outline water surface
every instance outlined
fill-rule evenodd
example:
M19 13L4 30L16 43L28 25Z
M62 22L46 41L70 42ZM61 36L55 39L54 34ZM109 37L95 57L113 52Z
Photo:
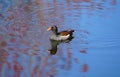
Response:
M120 54L120 35L119 28L120 30L119 22L120 2L117 0L61 0L10 0L12 1L6 0L0 0L0 77L119 77L120 75L119 70L120 72L120 60L119 62ZM74 36L75 38L69 43L63 43L58 46L57 53L52 56L48 53L48 49L50 49L50 43L49 39L51 32L46 32L47 28L52 25L58 25L59 31L69 29L75 29Z

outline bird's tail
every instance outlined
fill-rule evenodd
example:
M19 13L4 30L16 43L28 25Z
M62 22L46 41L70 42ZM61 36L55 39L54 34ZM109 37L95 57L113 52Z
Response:
M70 36L72 36L74 31L75 30L69 30Z
M74 32L74 30L70 30L70 32Z

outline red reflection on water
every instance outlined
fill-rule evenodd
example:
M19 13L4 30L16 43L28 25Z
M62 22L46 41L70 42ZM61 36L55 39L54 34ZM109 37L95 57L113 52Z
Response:
M14 19L14 15L11 15L6 19L10 20Z
M58 48L59 53L58 51L56 55L61 56L63 55L63 51L62 48Z
M87 72L88 70L88 64L83 64L82 68L82 72Z
M67 48L67 54L66 52L67 58L66 56L66 61L64 69L66 70L70 70L72 67L72 54L69 48Z
M38 5L42 5L44 3L40 0L35 0L35 3Z
M31 76L31 77L35 77L38 73L40 73L40 77L42 76L42 72L39 72L39 67L37 66L36 65L32 71Z
M5 40L0 43L0 47L4 47L7 46L7 42Z
M67 51L67 57L68 59L72 58L72 54L70 50L68 48Z
M56 73L57 72L56 67L54 67L50 69L48 73L50 77L54 77L54 76Z
M12 63L8 62L6 62L6 63L8 67L8 69L12 69Z
M16 41L16 39L15 38L11 38L10 41L11 43L15 43Z
M6 60L9 55L9 53L4 49L0 48L0 72L2 69L2 67L4 63L7 63L7 60Z
M111 0L111 4L114 5L118 4L117 3L117 0Z
M15 48L10 48L12 47L8 48L8 50L13 51L14 49Z
M0 18L4 17L2 16L4 15L0 14Z
M0 36L0 40L3 39L3 35L1 33Z
M78 2L90 2L92 0L73 0L71 1Z
M14 64L13 67L14 71L18 71L23 70L23 67L18 65L19 64Z
M86 54L87 52L88 51L84 49L79 51L81 52L79 53L83 53Z
M30 3L28 4L27 4L23 7L25 11L29 13L31 10L30 5L32 4Z
M15 63L13 66L14 73L14 77L20 77L21 73L23 69L23 68L19 63Z
M104 2L109 2L106 0L101 0L98 2L93 1L95 0L67 0L67 2L62 3L58 3L57 0L50 1L52 2L46 1L45 3L41 0L35 0L34 2L30 1L27 3L22 2L24 1L19 1L15 3L13 1L13 5L7 10L6 10L5 14L1 14L0 12L0 18L5 18L2 20L2 24L6 24L3 22L8 22L9 24L0 27L0 71L4 71L2 69L2 67L5 62L10 70L14 71L14 77L19 77L24 73L23 70L28 71L30 71L31 72L26 74L31 74L31 77L52 77L56 74L57 70L58 67L56 67L59 63L61 58L63 58L63 55L66 54L66 55L64 58L63 65L63 69L70 71L70 68L72 68L72 64L73 56L75 56L71 53L76 53L71 51L70 52L69 47L66 51L68 52L63 52L66 50L62 50L62 47L58 49L60 51L55 55L54 59L47 55L45 55L43 56L43 54L33 53L34 54L30 57L32 58L38 55L43 57L42 58L42 61L39 60L35 61L36 62L40 62L41 65L34 64L34 61L34 60L31 59L30 58L28 63L27 62L25 63L29 65L29 68L24 68L24 63L18 63L16 59L24 59L20 57L22 56L26 56L23 61L26 61L27 59L26 53L27 55L32 53L29 52L35 52L35 50L39 50L39 48L40 46L43 51L46 51L42 53L46 53L47 47L48 47L48 43L46 38L48 38L48 35L46 31L46 27L54 24L60 24L65 25L65 23L69 23L66 25L68 25L74 22L76 23L77 19L79 19L81 15L85 14L87 13L85 13L80 10L87 10L89 11L87 14L94 15L92 12L91 14L89 10L94 11L96 11L96 9L101 10L106 8L105 6L103 7ZM110 7L117 4L117 0L110 0L109 4L110 5L106 7ZM82 71L87 73L88 69L88 64L84 64L82 67ZM88 31L84 30L80 30L80 32L86 35L90 34ZM11 57L9 56L13 56L11 62L8 62L7 58ZM84 49L79 51L81 52L79 53L86 53L88 52ZM79 63L79 58L75 58L74 61L77 63ZM88 3L85 5L81 5L81 2ZM34 65L34 67L30 67L33 66L28 64L32 64ZM50 68L47 72L46 71L47 68ZM69 18L66 17L71 17L71 20L69 20ZM72 11L78 11L76 12L72 13L74 12ZM67 7L66 4L69 4ZM14 53L13 55L13 51L15 51ZM75 19L76 17L76 20L72 20ZM64 28L64 27L65 26L61 27ZM51 62L48 61L51 60ZM28 69L31 68L31 70ZM67 22L70 21L72 22ZM55 67L50 67L53 66ZM7 14L8 12L8 16Z
M59 61L56 59L52 58L51 64L57 64Z
M1 50L2 54L1 52L2 56L7 57L9 56L9 53L5 50L3 49Z
M13 56L15 59L19 58L20 57L20 53L19 55L16 51Z

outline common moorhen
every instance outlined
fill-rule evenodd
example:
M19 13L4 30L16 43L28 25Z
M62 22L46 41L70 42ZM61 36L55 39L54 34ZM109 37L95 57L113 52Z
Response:
M73 35L74 30L67 30L59 32L58 33L58 29L57 26L52 26L48 28L47 31L51 31L50 30L53 32L50 38L51 40L62 41L66 40L67 42L67 40L70 41L75 37L71 36Z

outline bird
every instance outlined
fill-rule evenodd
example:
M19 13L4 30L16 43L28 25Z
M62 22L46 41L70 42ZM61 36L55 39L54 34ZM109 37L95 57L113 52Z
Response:
M58 27L54 25L52 26L51 26L46 30L48 31L52 31L52 35L50 37L51 40L60 41L64 41L68 42L72 40L74 38L73 35L74 30L66 30L59 32L58 31Z

